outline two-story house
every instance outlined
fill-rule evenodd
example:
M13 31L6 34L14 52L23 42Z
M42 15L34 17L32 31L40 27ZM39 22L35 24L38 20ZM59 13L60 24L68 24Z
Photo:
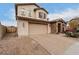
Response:
M20 4L17 4L15 5L16 9L16 17L18 30L18 34L19 36L22 35L26 35L39 34L44 34L48 33L48 23L47 16L48 12L43 8L42 8L36 4L34 3L29 3L23 4L24 3Z
M45 10L44 8L42 8L36 4L34 3L25 3L23 4L23 3L18 3L18 4L15 4L15 6L16 7L15 10L16 10L17 30L18 31L18 36L34 35L33 34L47 34L47 33L53 33L53 32L56 32L57 34L58 30L60 30L62 32L61 30L62 30L62 27L61 26L64 26L60 24L65 22L60 21L60 23L56 23L59 22L57 21L57 22L56 21L55 22L53 21L49 22L47 18L48 13L47 10ZM60 25L60 27L56 29L56 26L58 27L58 24ZM53 26L53 25L57 24L56 26ZM55 27L55 30L54 30ZM55 23L53 24L53 23ZM61 28L61 29L60 29Z

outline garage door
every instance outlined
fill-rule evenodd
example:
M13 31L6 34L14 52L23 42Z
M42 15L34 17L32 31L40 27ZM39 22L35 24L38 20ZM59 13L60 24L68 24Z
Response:
M47 25L39 24L29 24L29 34L46 34L47 32Z

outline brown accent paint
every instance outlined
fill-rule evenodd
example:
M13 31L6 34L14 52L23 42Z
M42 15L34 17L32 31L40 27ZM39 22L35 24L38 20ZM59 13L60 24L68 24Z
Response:
M14 5L18 6L27 5L34 5L40 8L40 6L35 3L17 3Z
M51 33L56 33L56 23L52 23L54 24L51 24Z
M46 11L44 8L37 8L35 9L33 10L35 11L40 10L44 10L48 15L47 9Z
M66 23L63 21L50 21L50 23L54 23L59 22Z
M27 21L31 23L33 22L34 23L46 24L48 23L48 21L40 20L41 19L36 19L25 17L23 17L17 16L18 21L19 20L23 20Z
M43 22L39 22L33 21L29 21L29 23L36 24L40 24L47 25L47 23Z
M17 7L15 3L15 15L17 21Z
M70 21L74 20L78 20L79 18L79 17L76 17L70 20Z
M52 23L61 22L66 24L66 22L62 19L56 19L49 22Z

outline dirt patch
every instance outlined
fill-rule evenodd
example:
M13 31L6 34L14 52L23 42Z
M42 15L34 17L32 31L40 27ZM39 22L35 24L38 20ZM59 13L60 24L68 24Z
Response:
M46 55L51 54L47 52L49 51L46 50L39 44L35 41L28 37L20 37L18 38L17 36L13 36L13 33L12 35L8 34L6 34L4 38L0 41L0 54L3 55Z

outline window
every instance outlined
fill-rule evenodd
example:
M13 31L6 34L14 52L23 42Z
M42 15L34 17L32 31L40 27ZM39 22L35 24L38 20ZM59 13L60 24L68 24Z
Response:
M39 18L46 19L46 14L41 12L39 12Z
M23 7L21 11L21 16L25 16L25 9Z
M31 10L27 10L23 8L22 8L21 12L21 16L27 16L31 17Z
M46 19L46 14L44 14L44 19Z
M31 17L31 10L28 10L26 11L28 16Z
M21 15L24 16L25 16L25 12L23 11L21 11Z
M42 12L39 12L39 18L42 18Z

